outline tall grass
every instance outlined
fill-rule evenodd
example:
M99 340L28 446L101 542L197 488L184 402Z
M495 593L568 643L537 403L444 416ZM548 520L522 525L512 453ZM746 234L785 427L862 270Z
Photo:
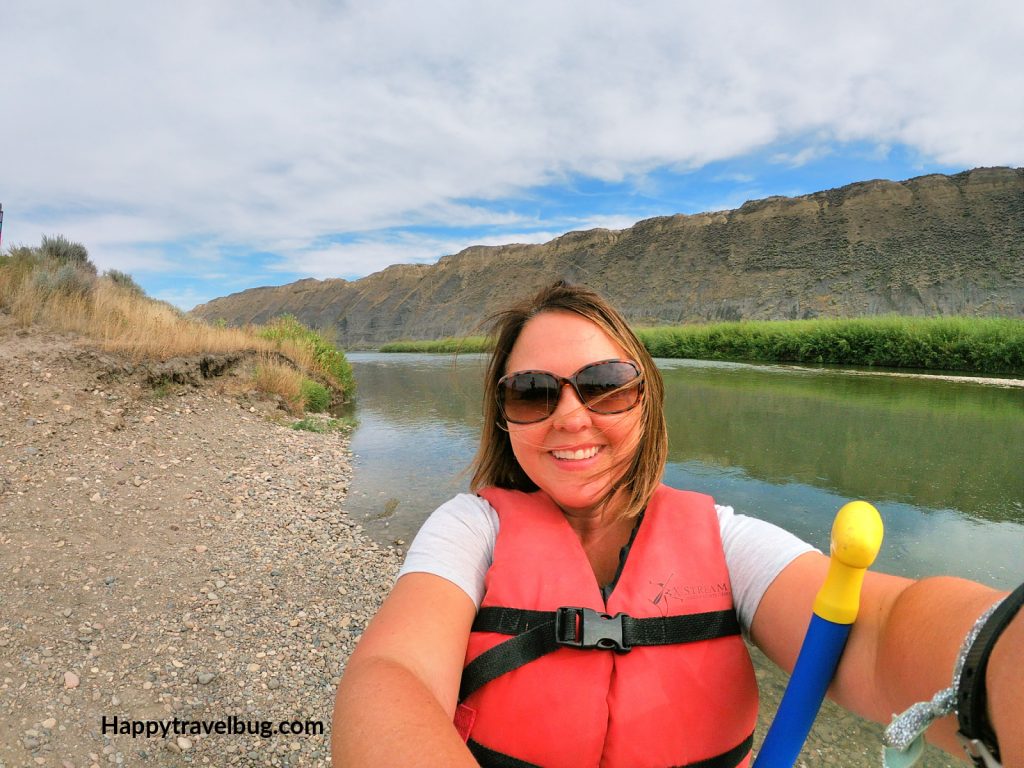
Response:
M26 327L36 324L56 331L76 333L96 341L101 347L139 361L224 353L254 353L258 360L253 373L253 384L258 390L281 395L291 410L301 410L305 404L302 394L302 382L319 380L337 393L335 400L349 399L354 391L351 369L342 352L293 319L265 328L230 328L191 319L170 304L147 297L130 275L112 270L99 277L83 246L60 238L44 238L40 248L17 246L0 255L0 309L10 313L18 325ZM322 407L323 393L307 384L306 391L316 407Z
M490 352L492 341L488 337L480 336L472 336L470 337L451 337L435 340L407 341L399 341L387 343L381 346L379 351L399 353L403 352L426 353L467 353Z
M304 379L301 373L293 367L274 359L263 353L254 371L252 380L256 390L280 396L287 406L288 410L293 413L301 413L306 409L301 389Z
M829 319L790 321L756 321L635 329L640 339L654 357L770 362L818 363L983 373L1024 374L1024 320L1004 318L976 318L964 317L930 318L885 316L850 319ZM489 340L483 336L423 341L395 342L381 346L381 352L461 353L490 351Z
M829 319L794 321L744 322L638 329L637 334L654 357L749 361L819 363L990 373L1024 374L1024 320L1001 318L970 318L966 317L922 318L884 316L852 319Z

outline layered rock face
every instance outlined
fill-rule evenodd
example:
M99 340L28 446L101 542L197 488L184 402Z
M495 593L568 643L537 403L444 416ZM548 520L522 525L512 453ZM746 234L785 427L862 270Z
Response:
M648 219L620 232L602 229L572 232L541 245L474 246L431 265L396 265L356 281L307 279L283 286L252 289L197 306L192 313L208 320L222 318L231 324L262 323L279 314L291 313L310 326L333 330L345 347L371 346L395 339L426 339L479 332L482 319L513 297L526 294L558 278L582 282L604 293L636 324L662 324L749 319L785 319L886 314L1024 316L1024 169L981 168L954 175L929 175L901 182L869 181L795 198L775 197L749 202L735 210Z

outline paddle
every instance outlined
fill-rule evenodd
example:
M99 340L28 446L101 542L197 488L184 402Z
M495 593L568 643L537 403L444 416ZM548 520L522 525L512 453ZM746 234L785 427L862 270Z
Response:
M863 501L852 501L843 506L837 514L831 531L831 558L826 580L816 596L811 619L796 664L777 712L755 761L754 768L791 768L800 752L820 707L858 612L864 575L877 556L883 538L883 525L880 515L872 505Z

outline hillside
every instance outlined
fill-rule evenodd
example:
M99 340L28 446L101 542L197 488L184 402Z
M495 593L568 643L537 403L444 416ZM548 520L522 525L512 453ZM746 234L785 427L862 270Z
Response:
M399 338L425 339L470 333L488 313L508 300L560 277L587 283L610 297L634 323L656 324L745 319L783 319L887 314L1024 316L1024 168L981 168L953 175L928 175L900 182L875 180L794 198L772 197L747 203L735 210L648 219L619 232L601 229L570 233L541 245L474 246L431 265L396 265L356 281L307 279L279 287L256 288L199 305L191 311L205 320L225 319L229 324L262 323L278 314L291 313L310 326L336 329L338 341L345 346L371 346Z

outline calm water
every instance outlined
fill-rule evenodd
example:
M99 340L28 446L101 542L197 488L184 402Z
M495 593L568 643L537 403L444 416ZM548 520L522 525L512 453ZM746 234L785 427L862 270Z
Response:
M665 479L670 485L710 493L720 503L774 522L826 551L834 511L853 497L875 503L885 520L886 536L876 568L913 577L943 573L959 575L1008 589L1024 580L1024 390L948 382L726 363L659 360L666 384L670 453ZM352 439L355 473L347 507L380 543L407 545L423 520L439 503L468 488L466 468L475 451L480 418L482 356L463 355L455 365L449 356L354 353L349 355L358 382L357 427ZM878 766L879 729L826 703L802 756L805 765ZM763 710L757 744L776 706L786 678L755 653ZM950 757L929 751L927 766L953 766Z
M886 536L878 568L912 577L949 572L1008 589L1024 579L1024 390L937 381L725 363L658 360L665 382L671 453L665 479L670 485L711 493L718 502L771 521L825 549L833 513L849 499L862 497L877 505L886 523ZM356 468L349 504L352 515L363 519L368 532L383 543L408 542L431 509L468 486L467 467L475 451L480 418L482 356L462 355L455 364L449 356L351 353L358 385L357 427L352 440Z

